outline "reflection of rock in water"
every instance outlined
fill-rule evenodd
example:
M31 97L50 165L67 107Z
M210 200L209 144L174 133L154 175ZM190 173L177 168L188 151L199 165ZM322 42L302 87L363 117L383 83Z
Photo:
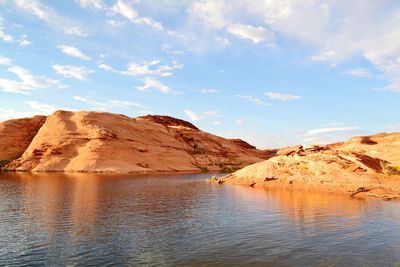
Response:
M0 175L0 229L8 229L1 232L0 243L7 245L0 247L0 265L24 265L34 262L40 265L72 265L83 266L90 265L147 266L205 266L210 265L229 266L234 262L244 266L281 264L286 265L330 265L326 257L331 257L340 265L354 264L354 256L363 263L383 265L398 258L397 243L400 237L398 231L400 216L397 206L374 200L361 200L340 196L298 192L287 190L267 190L262 187L237 186L206 183L203 179L212 175L154 176L101 175L90 174L49 174L9 173ZM388 262L382 262L373 252L379 252ZM382 251L380 242L387 244ZM351 246L351 257L346 253Z

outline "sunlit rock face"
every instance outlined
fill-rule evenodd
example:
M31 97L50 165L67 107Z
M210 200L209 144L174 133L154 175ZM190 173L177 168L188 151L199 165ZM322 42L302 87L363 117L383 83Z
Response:
M160 172L183 171L191 172L206 171L231 171L269 158L274 152L257 150L252 146L243 141L227 139L204 132L189 122L166 116L148 116L133 118L117 114L93 112L77 112L57 111L46 118L42 125L27 143L26 147L20 149L17 159L6 165L7 170L34 171L100 172L145 172ZM12 139L14 133L2 133Z
M221 179L216 180L221 184L226 183L247 185L253 187L260 186L273 188L274 187L315 191L328 191L355 196L369 195L382 197L386 199L400 199L400 170L399 166L400 136L399 132L390 134L381 134L368 137L355 137L346 142L325 146L313 146L306 148L300 146L283 149L277 152L276 156L262 162L253 164Z
M47 118L43 116L34 116L36 117L19 119L10 120L0 123L0 167L13 160L20 157L25 151Z

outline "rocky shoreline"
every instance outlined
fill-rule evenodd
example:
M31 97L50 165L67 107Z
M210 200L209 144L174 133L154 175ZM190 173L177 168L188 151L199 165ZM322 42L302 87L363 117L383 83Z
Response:
M298 146L280 149L260 150L240 139L227 139L202 131L190 122L167 116L151 115L133 118L122 115L102 112L79 112L57 111L50 115L5 121L0 124L0 169L10 171L41 172L66 172L89 173L143 174L212 173L232 173L224 177L212 180L220 184L237 184L254 187L277 188L345 194L353 197L376 196L387 200L400 199L400 133L384 133L371 136L362 136L354 137L347 141L330 145Z
M300 147L291 148L280 151L278 155L262 162L253 164L233 173L223 177L213 179L212 182L223 184L234 184L254 187L277 188L295 190L325 192L348 195L352 197L379 197L385 200L400 200L400 172L392 163L385 160L367 155L365 152L357 151L350 152L346 149L334 148L331 146L313 146L309 148ZM396 150L395 146L392 150Z

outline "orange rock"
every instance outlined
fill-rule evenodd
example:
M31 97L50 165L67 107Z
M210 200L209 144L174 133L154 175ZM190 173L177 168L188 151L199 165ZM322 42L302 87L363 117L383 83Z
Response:
M45 121L46 117L42 116L36 116L32 118L27 118L10 120L0 123L0 162L7 162L15 159L20 157L25 151L40 128Z
M380 196L385 199L400 199L400 172L391 166L398 164L400 134L375 135L367 139L375 142L364 143L355 138L345 143L326 146L313 146L309 148L298 147L288 148L278 152L276 156L262 162L256 163L246 167L221 179L226 183L269 187L273 188L277 187L282 188L316 191L326 191L359 196L365 195ZM369 150L363 151L364 146L368 146ZM379 192L386 192L380 195Z
M397 132L393 133L383 133L370 136L360 136L354 137L347 141L346 142L332 145L334 147L341 150L357 152L363 153L367 155L372 157L376 157L380 158L389 162L395 166L400 166L400 133Z
M48 117L29 145L20 149L16 159L5 167L10 170L31 171L103 172L134 173L183 171L190 172L199 172L200 170L221 171L239 168L268 158L271 152L249 148L236 140L230 140L204 132L188 122L166 116L148 116L133 118L115 114L95 112L77 112L57 111ZM14 133L8 133L8 137L12 139Z

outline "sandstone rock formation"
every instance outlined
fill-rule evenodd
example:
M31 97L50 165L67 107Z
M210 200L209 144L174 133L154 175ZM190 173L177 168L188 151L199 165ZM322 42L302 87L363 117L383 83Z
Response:
M46 117L42 116L36 116L32 118L18 119L10 120L0 123L0 167L11 161L20 157L25 151L38 131L45 121Z
M358 136L354 137L343 143L334 144L329 147L336 148L341 150L350 151L354 151L368 155L372 157L377 157L381 159L385 160L389 162L395 166L400 166L400 133L383 133L370 136Z
M228 171L261 161L271 156L274 152L261 151L242 141L226 139L201 131L191 123L181 120L166 116L147 116L135 118L115 114L94 112L77 112L57 111L46 118L42 126L38 121L32 130L23 129L30 134L23 146L13 154L0 152L0 158L17 158L4 167L9 170L24 171L48 171L140 173L182 171L190 172L207 171ZM0 140L7 136L11 141L16 131L8 132L3 129ZM11 122L1 123L3 128ZM3 147L7 147L7 142L3 142ZM35 119L25 119L30 122ZM33 133L40 128L36 135ZM21 119L20 124L25 124Z
M229 183L253 186L262 186L272 188L282 188L321 191L328 191L348 194L352 196L370 195L383 197L385 199L400 199L400 153L400 133L382 134L369 137L359 137L353 138L346 142L327 146L313 146L307 149L300 146L288 148L278 151L276 156L262 162L253 164L225 177L216 180L220 183Z

